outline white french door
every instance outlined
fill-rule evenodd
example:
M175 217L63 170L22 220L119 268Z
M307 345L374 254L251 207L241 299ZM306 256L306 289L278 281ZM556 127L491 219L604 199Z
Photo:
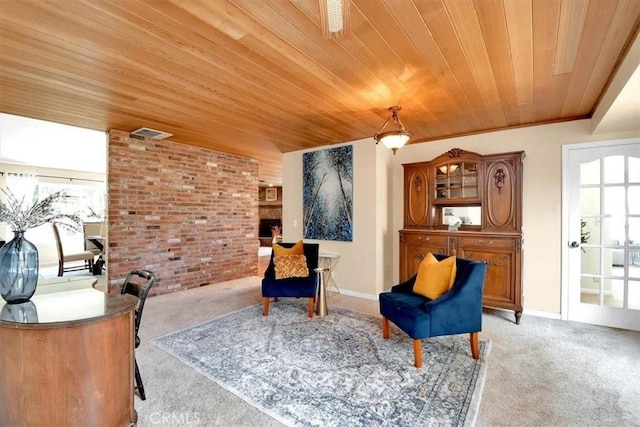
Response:
M563 236L565 240L563 252L563 285L563 318L583 322L627 329L640 330L640 139L592 144L577 144L563 148L564 181L563 192Z

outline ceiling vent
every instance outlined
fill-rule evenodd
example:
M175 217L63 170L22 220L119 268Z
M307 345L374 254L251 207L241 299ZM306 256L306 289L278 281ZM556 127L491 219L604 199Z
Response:
M153 129L144 127L131 132L131 136L132 135L139 137L154 139L158 139L159 140L167 138L174 135L172 134Z

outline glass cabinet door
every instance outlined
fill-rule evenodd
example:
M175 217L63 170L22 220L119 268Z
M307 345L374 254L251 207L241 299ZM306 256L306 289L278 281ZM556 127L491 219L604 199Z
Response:
M476 162L457 162L435 167L436 176L435 183L435 199L447 199L478 198L478 166Z

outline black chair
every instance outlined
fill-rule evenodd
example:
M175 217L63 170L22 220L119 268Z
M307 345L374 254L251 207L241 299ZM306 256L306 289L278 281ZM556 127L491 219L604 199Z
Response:
M308 270L308 276L304 277L295 277L280 279L276 279L275 260L275 256L273 250L269 265L266 270L262 282L263 310L263 315L268 316L269 310L269 298L275 298L276 302L279 297L285 297L308 298L308 317L313 317L313 309L317 288L319 282L318 275L314 270L318 267L319 251L319 244L313 243L304 243L303 248ZM279 245L285 248L292 248L295 243L281 243Z
M145 302L151 288L159 279L150 271L143 270L139 271L133 271L129 272L121 290L121 294L129 294L138 298L138 304L135 313L135 348L137 349L140 344L140 339L138 333ZM142 381L136 359L134 359L135 365L135 375L136 387L142 400L146 399ZM141 278L145 282L139 283Z

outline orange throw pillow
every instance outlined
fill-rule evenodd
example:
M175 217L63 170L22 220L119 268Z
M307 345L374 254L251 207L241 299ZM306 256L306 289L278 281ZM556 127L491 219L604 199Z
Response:
M304 255L304 245L302 239L295 244L295 245L290 248L286 248L276 243L272 245L273 251L275 257L291 255Z
M413 292L433 300L446 293L452 286L455 280L456 274L456 257L452 256L440 261L435 258L432 253L428 253L420 264L414 285Z

